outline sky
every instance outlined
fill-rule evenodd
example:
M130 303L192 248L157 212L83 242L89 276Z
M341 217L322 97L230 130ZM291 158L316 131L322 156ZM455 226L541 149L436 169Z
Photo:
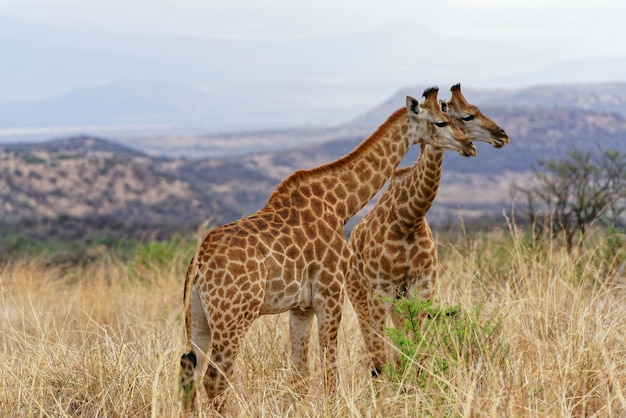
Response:
M626 3L622 0L442 0L428 2L416 0L322 0L309 1L287 0L5 0L0 0L0 16L13 17L48 25L106 32L160 35L192 35L206 38L259 40L276 39L286 40L378 31L401 25L413 25L443 36L467 38L467 49L472 47L472 40L507 42L522 49L530 59L540 59L537 66L556 61L604 57L626 56L626 30L624 26Z
M626 53L626 45L621 41L625 32L622 21L626 15L626 2L619 0L442 0L426 2L415 0L390 0L385 2L369 0L324 0L308 1L286 0L55 0L0 0L0 15L16 17L47 24L80 26L108 31L165 34L193 35L217 38L256 39L285 39L365 32L400 24L415 24L442 35L452 35L485 40L493 39L528 42L531 46L543 41L570 44L569 52L573 54L603 56Z
M432 0L428 2L417 0L261 0L0 0L0 21L23 22L41 28L55 28L63 32L63 42L67 43L68 36L85 37L86 42L66 45L64 54L78 45L82 50L75 66L69 56L59 57L46 49L45 41L21 49L35 55L20 57L20 45L3 43L3 32L0 26L0 52L13 67L0 70L0 102L47 98L81 88L135 78L140 74L170 82L189 81L189 86L205 88L192 77L210 79L213 63L189 42L183 42L197 58L177 55L175 48L162 47L172 55L159 62L155 57L161 50L159 42L167 38L184 39L259 41L283 41L327 39L349 35L384 34L396 48L379 59L371 56L367 44L359 51L332 50L335 56L328 56L329 65L320 64L325 58L326 44L317 43L314 52L318 66L308 67L306 51L297 50L299 62L291 66L259 66L251 60L231 60L240 68L225 69L222 76L231 82L236 74L242 73L241 85L254 81L255 70L262 77L261 68L285 82L311 80L311 72L319 71L319 82L338 80L357 83L349 93L361 101L364 95L372 97L370 105L387 97L396 89L425 80L429 83L468 82L480 87L508 87L517 84L565 82L626 81L626 0ZM103 38L122 44L128 39L129 49L123 45L115 52ZM375 92L356 95L363 85L375 86L380 86ZM187 71L167 66L178 58ZM137 45L151 45L146 53L129 47ZM97 54L108 54L104 62L99 67ZM374 36L358 38L368 42L379 39ZM150 38L152 43L140 44L141 37ZM427 48L434 39L441 48ZM96 53L90 39L100 42ZM96 67L80 66L89 59ZM594 60L605 60L601 70ZM324 103L330 96L323 96L318 101ZM57 65L48 72L45 65ZM125 78L126 69L134 73ZM151 70L164 66L161 72ZM335 69L342 74L331 74Z
M390 0L385 2L369 0L323 0L309 1L287 0L11 0L0 0L0 15L14 17L51 25L80 27L122 33L127 32L153 34L188 35L225 39L282 39L305 38L374 31L398 25L416 25L442 35L466 37L471 48L471 39L508 41L538 48L543 44L560 44L571 57L626 55L623 20L626 15L626 3L622 0L442 0L426 2L417 0Z
M446 37L467 39L466 49L471 50L473 41L507 43L516 48L539 68L557 62L596 58L626 57L626 29L624 25L626 14L626 2L622 0L440 0L427 2L416 0L321 0L309 1L287 0L0 0L0 17L8 17L50 26L65 27L104 33L179 36L194 36L213 39L276 40L305 39L381 31L401 26L412 26Z

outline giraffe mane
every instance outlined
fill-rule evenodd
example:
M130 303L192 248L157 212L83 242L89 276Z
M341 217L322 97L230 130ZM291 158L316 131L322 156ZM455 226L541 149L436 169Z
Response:
M379 128L363 141L352 151L346 155L334 161L309 169L300 169L295 171L281 182L276 188L270 197L270 201L277 194L282 194L291 190L295 187L302 181L333 170L343 165L348 164L361 156L376 144L398 121L406 116L407 112L405 107L401 107L392 113L384 123L379 126Z
M402 167L396 170L393 175L394 178L400 177L411 171L411 166L404 166L406 167Z

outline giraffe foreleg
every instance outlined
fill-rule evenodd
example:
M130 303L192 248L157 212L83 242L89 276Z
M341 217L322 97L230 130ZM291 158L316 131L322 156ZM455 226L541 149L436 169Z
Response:
M370 310L370 299L372 296L372 289L368 282L363 281L359 272L354 267L346 282L346 290L353 308L357 316L357 318L370 363L372 377L378 377L382 371L381 367L375 365L374 351L372 351L372 343L373 327L372 318Z
M337 338L341 320L344 299L343 288L344 281L343 276L335 276L328 282L324 286L319 288L318 295L321 297L316 304L316 312L318 327L320 358L324 375L324 388L326 393L330 395L336 393L337 387L338 364L337 363ZM321 279L320 283L325 283Z
M309 350L309 344L313 320L315 313L311 307L304 310L292 310L289 312L290 318L290 330L291 356L293 368L292 382L296 388L296 392L302 392L309 374L308 356Z
M377 377L381 375L383 370L383 366L387 363L387 350L385 340L386 331L385 328L390 308L387 300L389 297L386 293L372 292L368 298L370 315L369 319L368 350L372 358L373 365L372 376Z
M320 357L322 364L322 369L324 373L324 385L325 393L330 394L335 394L337 387L337 376L338 372L337 357L337 338L341 314L337 315L332 315L329 319L328 315L322 320L318 319L318 329L320 341Z

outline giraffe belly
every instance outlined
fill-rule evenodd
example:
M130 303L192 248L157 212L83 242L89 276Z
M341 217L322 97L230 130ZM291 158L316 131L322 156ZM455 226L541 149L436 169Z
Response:
M272 279L268 279L266 289L264 300L260 310L260 315L271 314L276 314L297 308L302 309L311 306L311 297L310 286L305 286L301 283L294 281L286 284L283 278L276 278Z

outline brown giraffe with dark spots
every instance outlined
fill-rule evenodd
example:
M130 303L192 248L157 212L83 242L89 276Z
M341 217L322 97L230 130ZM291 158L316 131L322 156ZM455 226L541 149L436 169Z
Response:
M438 269L438 260L435 242L425 217L436 196L441 176L444 148L430 144L421 146L420 159L410 167L397 170L391 179L388 187L374 207L354 228L350 237L349 244L354 254L354 262L346 283L347 292L357 315L368 353L371 357L374 377L380 374L382 366L387 360L384 339L384 328L389 314L396 328L403 326L403 319L393 308L392 301L398 298L416 296L425 301L431 300ZM505 131L481 112L479 108L468 103L461 93L460 84L451 87L452 96L448 102L441 102L443 108L452 116L453 120L466 134L470 140L487 142L498 148L509 142L509 138ZM420 312L422 324L427 312Z
M295 171L276 188L265 207L244 219L215 228L207 235L190 262L184 288L184 313L188 352L181 357L181 379L183 408L187 410L195 404L195 381L204 375L204 386L213 408L220 410L226 390L241 343L253 321L261 315L290 311L290 333L293 365L303 381L308 375L308 345L313 318L317 317L320 356L327 390L333 391L336 383L336 341L343 306L343 284L350 267L352 255L343 234L343 225L374 196L392 174L410 147L417 143L428 143L456 150L468 155L475 155L475 149L462 132L452 124L450 116L441 110L437 101L437 88L426 90L423 104L408 96L405 108L398 109L381 126L350 153L335 161L312 169Z

